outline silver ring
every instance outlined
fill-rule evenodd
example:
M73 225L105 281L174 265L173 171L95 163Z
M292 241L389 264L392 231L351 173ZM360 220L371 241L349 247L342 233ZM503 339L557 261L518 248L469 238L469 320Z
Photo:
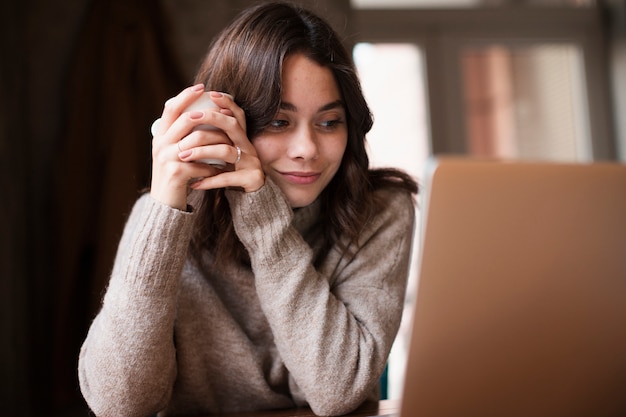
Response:
M237 157L234 163L235 164L239 163L241 159L241 152L242 154L240 147L236 146L237 153Z

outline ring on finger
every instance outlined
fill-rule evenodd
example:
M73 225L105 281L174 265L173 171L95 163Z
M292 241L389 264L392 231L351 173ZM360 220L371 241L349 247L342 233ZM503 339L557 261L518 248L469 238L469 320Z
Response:
M237 153L237 157L234 163L235 164L239 163L241 159L241 152L242 154L240 147L236 146Z

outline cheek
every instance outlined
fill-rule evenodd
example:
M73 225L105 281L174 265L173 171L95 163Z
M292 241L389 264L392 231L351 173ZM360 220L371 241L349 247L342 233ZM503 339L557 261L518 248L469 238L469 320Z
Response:
M269 163L277 159L281 154L282 150L280 149L279 142L263 137L259 137L252 140L252 144L256 151L259 159L264 166Z
M341 162L346 149L347 143L347 139L340 139L332 141L332 145L328 146L326 150L326 155L327 159L332 160L338 166Z

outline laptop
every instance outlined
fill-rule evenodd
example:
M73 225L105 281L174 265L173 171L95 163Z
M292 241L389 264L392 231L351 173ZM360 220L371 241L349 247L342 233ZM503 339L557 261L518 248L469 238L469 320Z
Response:
M576 164L483 161L467 159L439 158L430 160L424 180L419 274L411 327L411 338L400 410L401 417L480 416L541 416L560 417L591 416L626 416L626 166L612 163Z

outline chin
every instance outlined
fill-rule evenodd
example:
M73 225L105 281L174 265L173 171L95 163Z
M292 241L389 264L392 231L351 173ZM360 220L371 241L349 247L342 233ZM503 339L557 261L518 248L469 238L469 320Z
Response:
M302 208L307 206L311 204L314 200L313 201L309 201L303 202L298 201L296 202L290 201L290 204L293 209Z
M287 199L292 208L300 208L305 207L313 203L317 197L318 196L310 196L306 197L302 196L287 196Z

